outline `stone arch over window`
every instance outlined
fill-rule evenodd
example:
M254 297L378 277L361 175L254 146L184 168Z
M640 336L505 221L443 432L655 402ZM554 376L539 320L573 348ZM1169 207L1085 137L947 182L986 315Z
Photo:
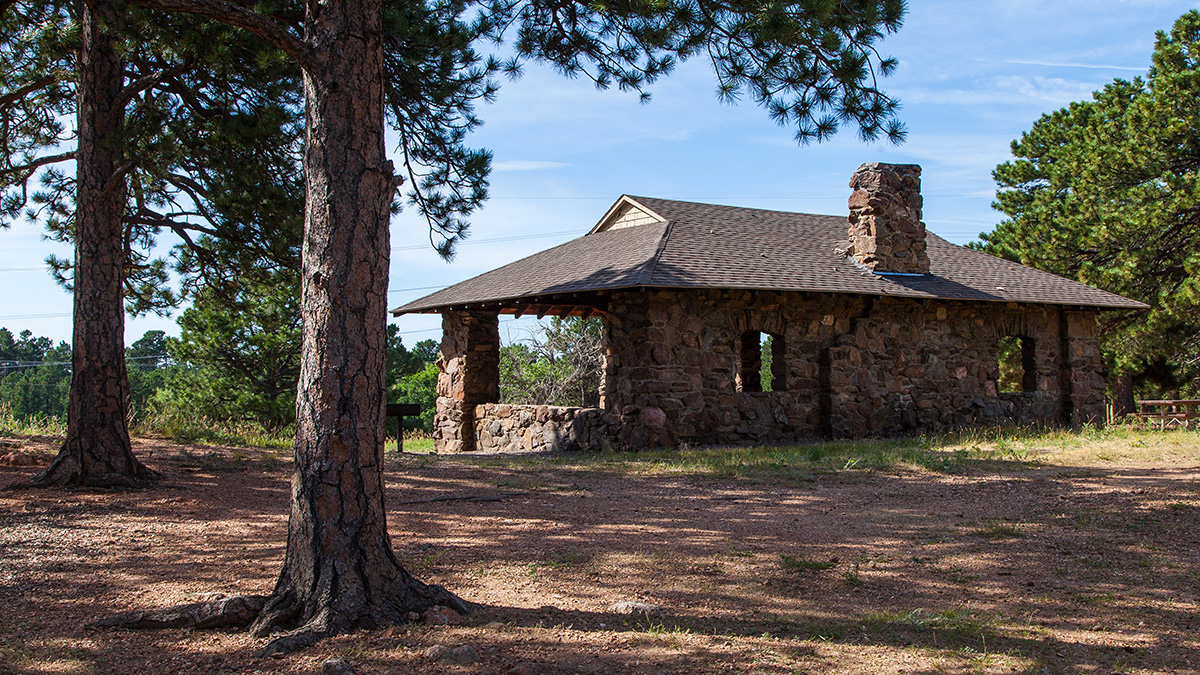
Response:
M742 333L738 347L738 367L736 377L736 390L742 392L785 391L787 378L786 345L784 335L754 330L749 330Z

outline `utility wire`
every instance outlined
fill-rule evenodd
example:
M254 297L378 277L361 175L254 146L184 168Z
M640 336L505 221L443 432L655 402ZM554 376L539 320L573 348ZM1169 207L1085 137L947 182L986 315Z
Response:
M0 371L5 370L14 370L47 366L53 366L72 365L71 361L49 362L41 361L37 362L27 361L8 361L0 359ZM154 360L160 360L170 358L166 353L161 355L156 355L133 357L126 357L125 361Z
M525 235L517 235L493 238L473 240L469 239L458 242L458 245L463 246L467 245L515 241L562 236L572 234L578 234L579 230L564 231ZM416 250L429 248L431 247L427 244L392 247L391 251Z
M17 315L7 316L0 316L0 320L22 320L29 319L52 318L59 318L72 316L70 312L66 313L42 314Z
M446 285L441 285L437 286L433 286L419 287L400 289L389 290L388 294L397 293L425 290L439 289L446 288Z

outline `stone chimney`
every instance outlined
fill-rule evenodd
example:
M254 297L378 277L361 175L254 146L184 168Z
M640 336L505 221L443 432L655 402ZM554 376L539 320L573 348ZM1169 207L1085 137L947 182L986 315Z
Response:
M863 163L852 176L849 185L854 190L849 199L849 254L864 266L878 273L896 273L925 274L929 272L929 263L926 252L926 228L921 219L923 202L920 192L920 166L911 164Z

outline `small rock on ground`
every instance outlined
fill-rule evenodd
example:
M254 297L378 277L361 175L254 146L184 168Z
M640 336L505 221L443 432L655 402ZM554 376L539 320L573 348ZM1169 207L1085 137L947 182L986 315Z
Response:
M612 604L608 607L607 611L613 613L625 615L644 614L648 616L655 616L661 614L661 607L648 603L633 601L623 601Z
M0 456L0 466L13 467L18 467L35 466L41 464L40 459L34 455L22 452L10 452Z
M455 610L440 606L433 606L421 614L421 619L424 624L429 625L458 625L461 621L461 617Z
M322 666L322 671L323 675L356 675L355 671L346 659L342 657L331 657L324 662Z
M466 644L453 647L448 647L444 645L435 645L428 648L425 652L425 656L431 660L441 662L460 664L466 664L478 662L481 656L473 646Z

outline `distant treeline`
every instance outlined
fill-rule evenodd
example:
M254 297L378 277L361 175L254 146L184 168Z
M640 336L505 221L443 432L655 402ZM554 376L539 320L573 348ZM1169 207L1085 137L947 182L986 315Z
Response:
M247 333L229 329L237 318L200 317L186 313L181 338L169 338L162 330L149 331L126 349L131 421L153 414L252 423L269 430L280 430L293 424L299 353L299 330L254 335L252 340L237 340ZM66 418L71 375L71 345L23 331L16 337L8 328L0 328L0 406L17 417ZM389 402L417 403L423 408L421 417L405 419L406 429L431 430L435 396L437 342L425 339L409 350L403 343L396 326L388 326L387 381Z
M300 347L299 317L293 300L283 293L238 297L235 309L221 303L198 302L180 315L181 336L173 339L160 330L149 331L126 349L131 424L155 418L250 423L269 431L281 431L293 425ZM555 317L522 340L501 348L501 400L506 403L597 406L601 375L602 325L598 320ZM71 376L71 345L24 331L15 337L9 329L0 327L0 408L20 418L40 417L66 419ZM394 324L387 327L386 387L388 403L418 403L422 413L404 420L406 430L431 432L436 399L438 342L429 338L408 349ZM389 433L395 433L395 420L388 419Z

